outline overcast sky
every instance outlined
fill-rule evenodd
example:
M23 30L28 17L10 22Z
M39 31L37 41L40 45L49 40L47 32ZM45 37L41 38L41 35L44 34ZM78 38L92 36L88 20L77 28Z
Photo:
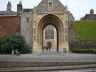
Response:
M87 13L89 13L90 8L91 9L94 9L96 14L96 0L60 0L63 4L65 7L67 5L68 6L68 10L73 14L76 20L78 20ZM0 0L0 11L2 11L6 10L6 5L8 1L11 1L12 3L12 10L15 11L16 11L17 7L17 3L18 4L20 0ZM42 0L22 0L23 4L23 8L33 8L33 7L38 5L41 1Z

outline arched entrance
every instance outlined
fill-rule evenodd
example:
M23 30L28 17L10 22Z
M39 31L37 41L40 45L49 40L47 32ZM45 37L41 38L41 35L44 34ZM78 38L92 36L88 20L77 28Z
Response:
M51 24L49 24L44 28L43 33L43 52L46 53L47 52L48 53L52 52L50 53L54 53L58 52L57 45L58 45L57 42L57 38L58 40L57 35L57 31L55 27Z
M63 52L64 49L66 49L67 53L69 51L68 47L68 43L69 42L65 41L65 37L64 33L65 35L64 29L65 31L64 27L64 23L60 20L60 18L52 14L49 14L45 16L40 20L38 25L37 26L37 33L36 38L37 36L37 42L35 42L35 44L33 48L33 51L36 52L41 52L39 53L43 52L43 48L42 50L43 46L43 34L42 34L45 27L49 24L51 24L56 28L57 32L57 52ZM37 49L39 50L36 50Z

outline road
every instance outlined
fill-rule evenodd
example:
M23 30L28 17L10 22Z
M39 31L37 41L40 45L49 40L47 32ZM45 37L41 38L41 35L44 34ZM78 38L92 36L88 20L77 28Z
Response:
M15 56L7 55L0 55L0 61L28 61L39 62L37 61L42 62L96 62L96 55L94 54L81 54L67 53L57 53L59 54L55 53L57 54L22 54L19 56L13 55Z
M13 72L96 72L96 69L92 68L90 69L82 69L70 70L64 70L52 71L10 71ZM9 72L7 71L2 71L3 72ZM0 72L1 72L1 71L0 71Z

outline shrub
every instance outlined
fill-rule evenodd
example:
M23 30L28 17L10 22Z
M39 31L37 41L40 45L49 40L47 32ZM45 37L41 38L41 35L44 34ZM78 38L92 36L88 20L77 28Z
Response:
M72 52L75 53L94 53L94 50L92 49L72 49Z
M26 46L25 40L22 36L14 35L10 35L6 36L4 40L4 45L3 43L4 46L0 48L3 48L3 52L7 54L10 54L11 52L12 47L17 47L20 53L30 53L31 52L29 47L28 46L27 44ZM2 50L1 49L1 51L2 51Z
M5 54L4 42L0 42L0 54Z

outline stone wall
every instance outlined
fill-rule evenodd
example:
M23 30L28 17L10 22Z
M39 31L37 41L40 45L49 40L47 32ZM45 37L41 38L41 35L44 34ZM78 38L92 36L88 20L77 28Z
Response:
M96 47L96 43L91 41L83 40L78 40L80 41L75 41L71 43L71 49L89 49L94 48L94 44Z
M21 34L25 39L28 45L32 48L33 46L33 17L32 19L33 15L32 17L32 12L22 12L21 15Z

